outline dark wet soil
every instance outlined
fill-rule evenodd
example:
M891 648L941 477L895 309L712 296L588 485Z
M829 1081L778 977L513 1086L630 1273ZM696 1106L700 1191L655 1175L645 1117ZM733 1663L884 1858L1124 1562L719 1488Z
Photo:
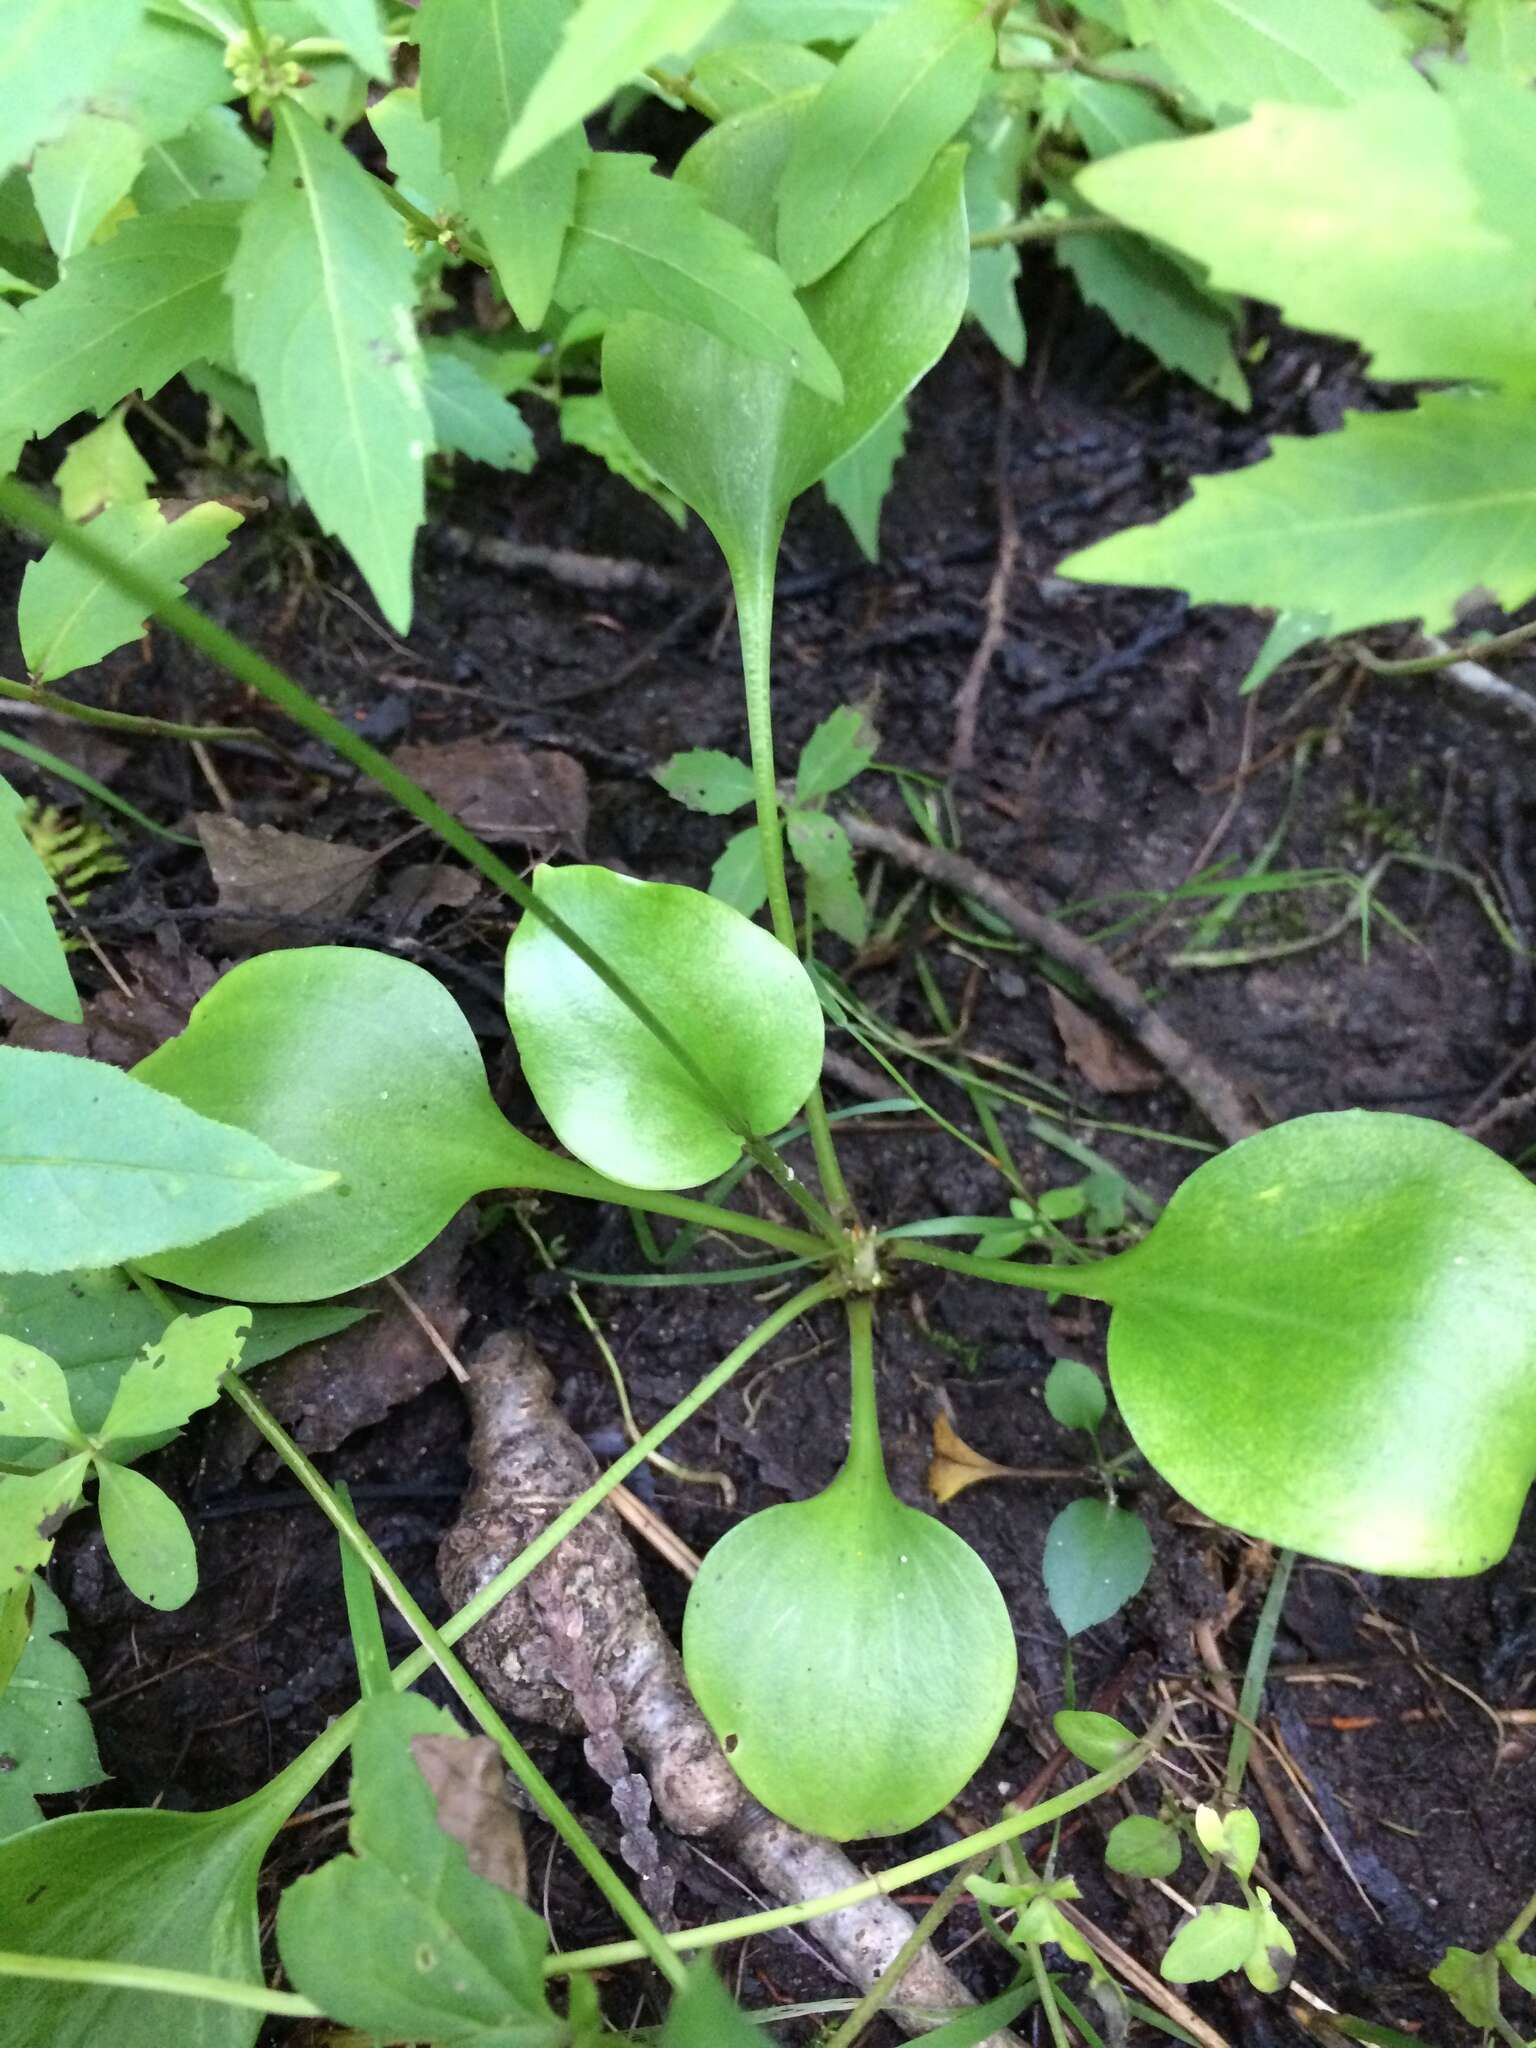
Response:
M1519 1159L1536 1143L1521 1057L1536 1030L1528 984L1467 879L1517 915L1530 865L1529 765L1425 683L1382 683L1303 659L1247 711L1236 695L1263 622L1053 578L1072 547L1174 504L1189 473L1251 461L1268 433L1326 429L1362 391L1346 357L1282 340L1255 369L1256 411L1245 419L1158 375L1097 322L1047 293L1034 309L1035 356L1016 382L1008 477L1021 539L1002 649L981 699L977 767L956 790L966 852L1087 932L1113 925L1140 892L1168 892L1213 857L1242 873L1276 835L1272 867L1366 872L1384 853L1437 858L1387 869L1380 899L1412 936L1379 919L1306 950L1214 969L1172 965L1195 920L1179 915L1124 961L1173 1021L1280 1116L1358 1103L1489 1124L1488 1140ZM384 746L478 735L568 752L590 777L589 856L655 878L702 883L729 827L670 803L648 772L678 746L746 746L718 560L697 525L684 534L583 454L555 450L528 480L462 475L434 515L471 532L652 562L674 580L672 597L577 590L422 547L417 626L404 646L382 629L356 576L287 515L252 520L201 598ZM1285 1793L1292 1841L1260 1806L1274 1873L1295 1908L1300 1980L1335 2005L1445 2041L1456 2033L1424 1979L1444 1945L1493 1940L1536 1882L1536 1512L1504 1565L1472 1582L1418 1585L1303 1563L1285 1614L1266 1724L1306 1794ZM128 1599L83 1526L63 1543L56 1573L87 1668L108 1783L87 1799L201 1807L237 1797L294 1754L353 1696L335 1550L286 1475L273 1476L233 1421L216 1418L160 1461L197 1528L203 1585L188 1608L159 1616ZM836 704L874 701L885 764L942 774L996 551L999 365L967 340L921 390L876 569L819 499L797 510L785 550L775 656L783 759ZM884 1419L897 1486L920 1503L934 1417L945 1408L968 1443L1007 1465L1060 1466L1077 1455L1039 1398L1054 1356L1102 1357L1100 1324L1081 1312L927 1273L886 1302L880 1322ZM914 969L920 947L975 1051L997 1058L1153 1199L1167 1196L1212 1136L1175 1089L1102 1097L1065 1061L1036 959L951 938L916 900L853 986L890 1027L933 1035ZM1079 1690L1123 1680L1119 1712L1138 1722L1173 1698L1191 1770L1226 1747L1193 1631L1209 1621L1227 1664L1240 1671L1258 1604L1249 1545L1203 1524L1154 1482L1137 1494L1157 1541L1150 1585L1124 1614L1078 1641ZM657 1474L645 1484L669 1524L700 1551L753 1508L819 1488L838 1464L847 1408L834 1319L826 1314L678 1435L674 1456L729 1475L737 1498ZM943 1512L989 1561L1012 1605L1024 1673L1015 1714L971 1791L901 1851L934 1845L1034 1777L1062 1694L1062 1643L1040 1585L1043 1532L1077 1482L1044 1480L978 1486ZM465 1479L463 1405L439 1382L325 1453L416 1596L437 1611L432 1555ZM502 1323L526 1327L558 1374L565 1410L601 1452L619 1447L614 1393L592 1344L505 1210L462 1260L463 1351ZM659 1415L752 1324L755 1289L637 1293L588 1288L642 1420ZM1006 1208L997 1173L944 1133L904 1116L852 1124L844 1154L863 1213L884 1220ZM288 759L222 748L216 769L239 817L376 848L400 829L386 802L303 744ZM130 840L131 873L92 895L87 921L104 950L202 951L212 891L200 853ZM485 898L427 923L417 953L465 1003L513 1109L521 1107L494 996L506 920ZM159 632L105 665L99 700L167 716L271 718ZM1156 1891L1104 1879L1101 1838L1122 1809L1084 1814L1062 1851L1094 1920L1153 1968L1178 1916ZM214 807L218 796L187 749L93 743L98 774L168 823ZM839 1995L811 1949L781 1936L724 1959L749 2004ZM1324 931L1346 899L1317 892L1257 898L1214 943L1259 955ZM604 1909L538 1822L530 1824L533 1881L566 1947L610 1934ZM612 1271L642 1264L626 1225L556 1206L537 1219L571 1264ZM1219 1986L1193 1998L1233 2042L1294 2039L1281 2002ZM605 1790L571 1745L528 1731L533 1749L604 1841L617 1841ZM751 1909L733 1875L678 1847L681 1914L698 1920ZM1078 1174L1019 1107L1000 1119L1025 1175L1048 1187ZM280 1837L279 1878L336 1851L345 1819L331 1812ZM296 928L292 942L389 943L393 914L381 893L336 930ZM961 1910L946 1932L979 1990L1005 1982L1006 1964ZM852 792L873 815L908 822L894 779L872 772ZM615 2020L655 2013L640 1971L613 1985ZM942 1113L972 1127L963 1094L907 1062ZM676 1624L686 1587L647 1556L656 1606ZM885 873L878 908L894 914L911 878ZM383 873L432 856L421 841L386 857ZM51 723L25 731L60 750L79 743Z

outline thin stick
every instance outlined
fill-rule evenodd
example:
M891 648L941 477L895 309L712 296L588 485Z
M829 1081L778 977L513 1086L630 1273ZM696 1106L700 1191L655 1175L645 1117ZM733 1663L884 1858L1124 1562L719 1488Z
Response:
M385 1284L400 1302L454 1378L462 1384L468 1381L469 1373L446 1340L405 1288L392 1273L384 1276Z
M949 781L972 769L982 689L1006 633L1008 600L1020 542L1009 478L1016 374L1006 360L1000 364L1000 395L994 451L998 538L996 562L984 602L984 628L954 701L955 726L948 768Z
M1235 1800L1239 1793L1251 1746L1250 1728L1257 1722L1282 1610L1298 1553L1283 1547L1277 1554L1251 1646L1238 1705L1238 1718L1234 1721L1223 1787L1229 1800Z
M1073 969L1198 1107L1215 1130L1231 1144L1256 1134L1264 1125L1240 1088L1149 1005L1137 986L1110 962L1101 949L1025 903L1008 885L963 856L929 847L890 828L845 815L842 821L854 845L877 852L985 906L1028 943L1057 962Z

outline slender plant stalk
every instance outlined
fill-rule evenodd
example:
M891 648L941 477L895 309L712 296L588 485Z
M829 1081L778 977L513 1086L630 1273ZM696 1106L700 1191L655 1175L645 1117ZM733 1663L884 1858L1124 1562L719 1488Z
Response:
M158 738L205 742L236 740L268 744L266 736L255 727L187 724L103 709L54 693L45 686L0 678L0 697L54 711L80 722L135 737Z
M130 1963L0 1951L0 1976L114 1988L204 2001L276 2017L323 2018L322 2010L299 1994L280 1992L231 1979Z
M1152 1757L1169 1722L1164 1710L1143 1738L1112 1766L1036 1807L1011 1815L978 1834L887 1869L857 1883L818 1898L673 1934L668 1939L679 1953L701 1951L788 1926L799 1925L875 1897L885 1896L977 1856L983 1856L1026 1833L1043 1827L1097 1799L1130 1776ZM545 1976L562 1976L646 1959L644 1951L635 1942L617 1942L549 1957L544 1963Z
M1106 216L1090 215L1068 215L1044 217L1025 217L995 229L977 232L970 237L971 248L986 248L1060 239L1079 234L1130 233L1123 222Z
M378 784L405 809L473 865L524 910L540 919L636 1018L693 1081L716 1114L755 1151L759 1142L743 1131L736 1114L711 1077L648 1004L565 919L549 908L504 861L387 758L330 714L297 682L152 578L123 563L86 528L77 527L13 477L0 479L0 517L50 542L88 566L236 678L266 698ZM832 1242L841 1235L808 1191L791 1179L785 1188Z
M1506 1931L1503 1940L1507 1942L1517 1944L1536 1920L1536 1893L1534 1893Z
M923 1240L888 1237L882 1243L890 1260L917 1261L993 1282L1047 1292L1058 1292L1098 1300L1110 1298L1100 1291L1103 1271L1115 1263L1113 1259L1095 1261L1087 1265L1025 1265L1013 1260L988 1259L948 1250Z
M494 262L488 251L476 241L455 228L445 230L444 225L412 203L394 184L378 179L376 185L393 209L429 244L443 243L446 233L455 252L488 271L494 271Z
M1240 1695L1238 1716L1233 1722L1223 1787L1226 1798L1232 1802L1238 1797L1246 1770L1251 1747L1253 1727L1257 1722L1281 1613L1298 1553L1284 1548L1278 1552L1252 1642Z
M1056 1998L1055 1988L1044 1962L1041 1945L1036 1942L1026 1942L1025 1947L1030 1967L1051 2036L1054 2048L1071 2048Z
M544 1179L544 1191L566 1194L674 1218L684 1222L757 1239L783 1250L812 1258L825 1258L829 1248L826 1237L686 1196L633 1188L613 1181L578 1162L564 1160L550 1154L548 1175Z
M223 1390L278 1454L402 1616L473 1719L496 1745L509 1767L615 1912L677 1989L687 1976L656 1924L501 1719L478 1684L453 1653L360 1524L350 1507L339 1500L314 1466L254 1394L236 1375L227 1375Z
M1536 637L1536 622L1528 622L1498 635L1414 658L1390 659L1380 657L1363 644L1353 644L1349 650L1353 658L1373 674L1384 677L1409 678L1432 674L1461 661L1485 662L1488 657L1514 650Z
M850 1442L846 1470L850 1476L878 1477L884 1474L884 1460L880 1433L873 1349L873 1306L869 1296L853 1296L846 1303L850 1342L851 1409Z

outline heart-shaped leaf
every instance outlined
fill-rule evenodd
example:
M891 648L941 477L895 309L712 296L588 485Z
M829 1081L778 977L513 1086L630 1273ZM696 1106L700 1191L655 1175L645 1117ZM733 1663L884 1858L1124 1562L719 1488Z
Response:
M689 1596L682 1646L690 1686L744 1784L772 1812L802 1829L840 1839L899 1833L923 1823L956 1795L986 1757L1011 1699L1018 1669L1013 1633L1003 1596L981 1558L952 1529L900 1503L888 1487L875 1441L855 1451L832 1485L812 1500L772 1507L745 1520L710 1550Z
M958 326L967 295L968 257L959 151L945 151L902 204L799 300L844 381L842 402L819 397L784 371L750 358L698 329L638 314L612 326L604 341L604 384L623 430L654 469L709 525L737 580L769 571L789 504L874 429L942 353ZM812 94L801 93L721 123L687 153L676 176L697 188L710 208L744 230L766 254L772 251L774 197Z
M1135 1513L1102 1499L1088 1498L1072 1502L1054 1518L1047 1535L1043 1561L1044 1579L1050 1606L1069 1638L1115 1615L1145 1584L1152 1560L1152 1542L1146 1526Z
M506 952L506 1007L530 1089L557 1136L580 1160L634 1187L683 1188L713 1179L740 1157L743 1135L776 1131L796 1114L820 1075L824 1026L814 987L795 955L729 905L690 888L631 880L596 866L541 870L534 889L643 998L711 1085L715 1099L571 950L534 915L523 918Z
M1127 1426L1152 1465L1202 1512L1260 1538L1359 1568L1424 1577L1483 1571L1506 1553L1536 1467L1536 1187L1491 1151L1447 1126L1406 1115L1350 1111L1303 1117L1251 1138L1204 1164L1182 1185L1143 1244L1092 1270L1082 1290L1113 1305L1109 1347L1112 1388Z
M489 1187L522 1184L522 1175L550 1162L495 1109L474 1033L448 991L426 972L396 957L372 951L323 947L262 954L232 970L196 1005L183 1035L159 1048L135 1070L139 1079L190 1106L278 1145L302 1139L308 1157L337 1174L336 1184L304 1204L303 1224L272 1216L211 1238L193 1249L144 1262L157 1278L245 1301L303 1301L355 1288L406 1262L439 1232L465 1200Z

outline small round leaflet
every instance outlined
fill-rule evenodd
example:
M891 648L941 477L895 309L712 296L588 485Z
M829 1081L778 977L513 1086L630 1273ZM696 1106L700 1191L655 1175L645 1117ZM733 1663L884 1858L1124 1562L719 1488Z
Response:
M680 1190L725 1172L741 1154L744 1135L773 1133L795 1116L820 1075L824 1027L813 984L794 954L732 907L687 887L634 881L594 865L540 870L534 889L648 1005L693 1064L687 1069L616 994L534 915L525 915L506 951L506 1005L528 1086L562 1144L586 1164L633 1187Z

